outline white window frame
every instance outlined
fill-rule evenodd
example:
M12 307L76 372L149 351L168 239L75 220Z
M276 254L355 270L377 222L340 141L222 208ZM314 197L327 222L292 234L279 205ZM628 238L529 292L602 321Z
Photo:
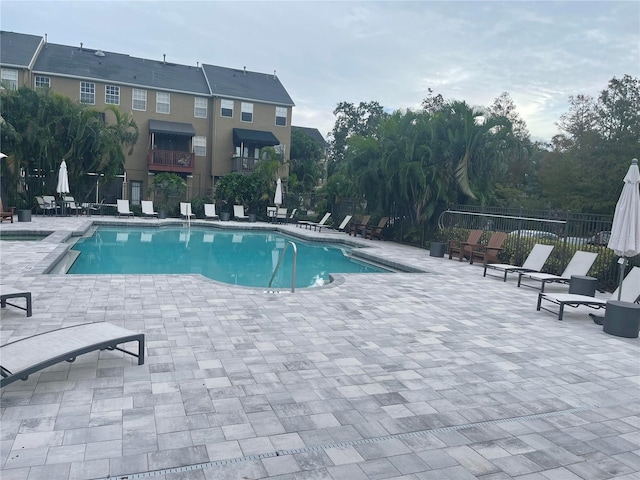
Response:
M147 107L147 90L134 88L132 91L132 110L141 111L146 111ZM144 105L140 109L141 104L141 103ZM136 106L136 102L138 102L138 106Z
M0 74L0 81L1 85L9 90L18 90L18 70L2 68Z
M220 116L222 117L229 118L233 118L234 110L234 101L232 100L225 99L221 99ZM230 110L230 115L226 115L224 114L225 110Z
M194 136L192 139L192 146L193 152L195 156L206 156L207 139L206 136Z
M105 104L120 105L120 87L113 85L105 85Z
M170 93L164 92L156 92L156 113L165 114L171 114L170 101ZM160 108L160 106L166 106L166 111Z
M253 103L243 102L241 104L241 122L248 123L253 123ZM245 119L245 114L250 115L250 119L246 120Z
M275 107L275 125L278 126L286 127L287 125L287 108L285 107L277 107L279 106ZM279 118L280 119L284 119L279 124L278 122Z
M34 81L35 87L36 89L41 88L46 88L50 89L50 77L36 75Z
M208 102L206 98L202 97L194 97L194 118L207 118L208 114Z
M95 105L95 83L91 82L87 82L81 81L80 84L80 103L85 104Z

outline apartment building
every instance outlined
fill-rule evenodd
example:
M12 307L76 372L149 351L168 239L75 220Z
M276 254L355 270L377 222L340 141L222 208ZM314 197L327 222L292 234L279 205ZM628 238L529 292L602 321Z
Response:
M87 47L82 44L72 46L49 43L45 37L2 31L0 35L0 77L4 88L47 88L101 111L111 104L131 114L139 127L139 139L125 165L123 194L134 204L145 198L154 174L162 172L173 172L187 178L188 196L211 194L217 178L230 172L250 173L260 159L260 148L268 146L274 147L286 165L289 159L289 147L291 140L291 116L294 103L276 75L204 64L192 66L173 63L166 58L150 60ZM104 120L110 121L108 110ZM286 178L286 166L282 174Z

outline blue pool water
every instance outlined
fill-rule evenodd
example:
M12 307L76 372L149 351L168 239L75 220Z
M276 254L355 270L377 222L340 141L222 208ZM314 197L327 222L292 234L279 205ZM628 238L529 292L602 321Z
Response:
M221 282L246 286L267 287L279 258L288 240L293 240L297 247L296 288L323 284L329 281L329 273L364 273L385 272L388 271L350 258L348 248L322 243L309 243L274 233L220 230L200 228L143 228L101 227L90 237L79 239L72 249L81 252L67 273L72 274L192 274L196 273ZM277 288L287 288L291 287L293 255L290 246L271 286Z

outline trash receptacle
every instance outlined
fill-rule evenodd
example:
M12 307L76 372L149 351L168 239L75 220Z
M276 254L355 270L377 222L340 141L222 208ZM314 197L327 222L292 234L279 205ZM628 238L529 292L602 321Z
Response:
M18 209L17 212L18 222L31 222L31 210L25 209Z
M439 242L431 242L430 245L430 256L435 257L444 257L445 251L445 247L446 247L445 243Z

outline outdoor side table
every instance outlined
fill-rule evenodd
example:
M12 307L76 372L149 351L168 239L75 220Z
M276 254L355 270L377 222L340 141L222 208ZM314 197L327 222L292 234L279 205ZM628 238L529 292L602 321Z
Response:
M596 292L597 282L597 278L586 276L572 275L570 279L569 292L567 293L571 294L582 295L594 297Z
M627 338L638 338L640 326L640 305L638 304L614 300L607 301L605 316L603 324L603 331L608 334Z
M445 243L439 242L431 242L430 245L430 256L433 257L444 257L445 251L445 247L446 247Z

